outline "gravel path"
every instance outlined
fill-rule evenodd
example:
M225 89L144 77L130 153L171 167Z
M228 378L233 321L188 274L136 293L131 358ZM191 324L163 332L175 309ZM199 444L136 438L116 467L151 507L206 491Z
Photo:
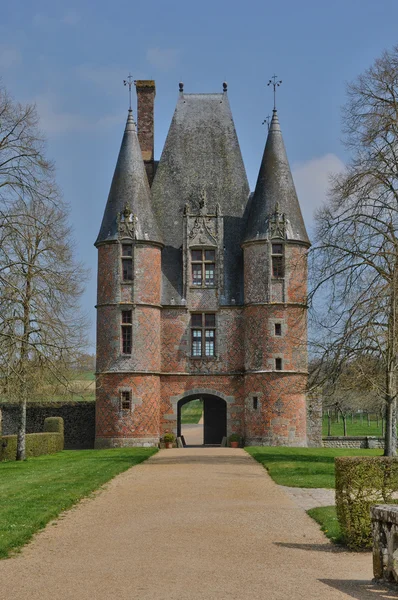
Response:
M335 489L315 488L302 488L283 486L278 486L301 508L307 510L318 507L335 505Z
M316 524L271 480L263 467L242 450L223 448L187 448L161 451L146 462L118 476L92 499L85 500L43 531L18 556L0 562L0 597L18 600L160 600L296 600L340 600L344 599L379 600L390 597L383 589L369 583L372 577L371 553L350 554L336 550L326 540Z

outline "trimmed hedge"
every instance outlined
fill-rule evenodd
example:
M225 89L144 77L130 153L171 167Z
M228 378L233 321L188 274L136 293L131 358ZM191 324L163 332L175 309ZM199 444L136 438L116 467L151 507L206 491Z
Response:
M55 453L63 450L64 444L64 439L62 433L50 432L43 432L45 433L26 434L26 458ZM0 461L8 460L12 461L16 460L17 444L17 435L9 435L7 436L0 436Z
M335 461L336 493L336 512L344 540L348 547L354 550L358 550L372 547L372 541L370 507L376 504L394 504L393 493L398 491L398 458L386 457L337 457Z

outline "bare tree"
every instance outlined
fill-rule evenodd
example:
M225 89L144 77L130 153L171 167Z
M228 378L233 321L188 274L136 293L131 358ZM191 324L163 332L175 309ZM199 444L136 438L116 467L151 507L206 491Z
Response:
M43 140L37 129L37 117L34 108L14 104L4 90L0 90L0 217L0 366L4 396L18 401L22 407L18 431L17 460L25 459L26 404L28 399L43 390L44 382L54 379L68 383L65 375L68 363L76 358L76 353L85 349L86 323L80 312L78 304L87 272L74 259L71 232L67 222L68 216L67 206L61 198L53 177L53 167L43 156Z
M316 242L312 252L312 298L318 307L315 329L317 333L316 345L321 354L334 369L334 377L338 378L348 365L365 357L376 359L384 371L384 380L381 386L379 378L373 382L386 402L386 455L396 454L396 406L398 359L397 349L398 339L398 84L398 46L390 52L386 52L348 88L348 101L344 109L344 130L346 143L352 154L352 158L344 173L334 178L329 201L316 216ZM360 377L369 378L371 373L362 372Z

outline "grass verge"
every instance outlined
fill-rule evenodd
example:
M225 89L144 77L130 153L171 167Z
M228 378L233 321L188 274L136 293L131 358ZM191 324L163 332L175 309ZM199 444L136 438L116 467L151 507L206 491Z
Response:
M202 400L194 400L184 405L181 409L181 424L198 424L201 417L203 413L203 404Z
M278 484L293 487L320 488L335 488L334 460L335 456L373 456L382 455L382 450L374 450L319 448L273 447L247 447L246 451L266 468L273 480Z
M0 462L0 558L5 558L28 542L34 534L63 511L68 509L81 499L89 495L118 474L147 459L158 450L150 448L122 448L118 449L69 451L33 458L23 462Z
M344 540L340 530L339 522L338 521L335 506L328 506L324 507L319 507L311 509L307 511L310 517L314 519L320 526L322 531L333 543L340 544L344 544Z

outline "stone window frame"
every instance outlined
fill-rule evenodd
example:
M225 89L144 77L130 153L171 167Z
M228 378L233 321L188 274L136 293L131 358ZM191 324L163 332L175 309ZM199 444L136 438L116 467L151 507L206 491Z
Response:
M117 389L117 397L112 397L112 401L114 405L118 408L120 415L126 415L133 412L136 406L142 405L142 398L133 396L133 388L127 386L122 386ZM121 398L123 392L128 392L130 395L130 409L122 409Z
M134 248L133 241L128 238L120 240L120 258L121 276L121 280L123 284L128 283L132 283L134 279ZM124 278L124 265L129 263L131 271L131 278ZM127 247L131 248L131 254L124 253L124 247Z
M218 288L218 279L219 275L218 270L218 261L219 263L218 249L216 246L204 245L192 245L194 246L189 246L188 253L189 270L188 271L190 286L191 289L213 289ZM214 282L210 285L206 285L205 273L206 265L214 264ZM201 285L194 284L193 275L193 264L201 265ZM202 255L202 260L192 260L192 251L201 251ZM214 260L206 260L205 255L206 250L214 252Z
M120 334L120 351L123 356L132 356L133 334L133 310L130 308L122 308L120 312ZM124 335L129 332L130 351L124 352L124 344L127 339L127 337L125 341ZM130 320L124 320L127 314L131 315L130 316Z
M246 407L250 412L255 413L260 413L262 408L263 394L261 391L252 391L246 398ZM257 398L257 408L254 408L254 399Z
M282 241L278 240L271 240L270 246L271 260L271 278L275 280L283 280L285 277L285 245ZM278 250L280 246L280 251Z
M131 411L132 403L132 394L130 389L121 389L120 391L119 389L120 401L120 411L123 412L129 412ZM125 407L124 404L128 404Z
M276 338L284 338L287 332L287 327L286 320L283 318L273 318L269 319L269 332L271 337ZM277 325L278 324L282 325L281 326L281 333L280 335L276 335L275 330L275 325Z
M217 332L218 328L218 314L214 311L191 311L190 314L190 347L189 345L190 358L196 360L213 360L217 358L218 338ZM206 347L206 342L205 331L208 330L214 330L214 354L210 355L207 355L203 353ZM193 331L200 329L202 333L201 338L201 355L193 355ZM192 315L198 315L198 314L202 315L202 327L192 325ZM215 326L205 326L205 315L214 315Z

